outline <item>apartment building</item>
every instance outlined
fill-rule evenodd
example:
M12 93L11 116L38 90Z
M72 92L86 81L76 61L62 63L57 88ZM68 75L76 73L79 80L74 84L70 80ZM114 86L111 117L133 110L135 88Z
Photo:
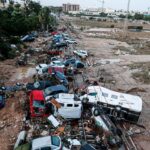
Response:
M79 11L80 9L80 5L76 4L72 4L68 3L69 4L63 4L63 12L75 11Z

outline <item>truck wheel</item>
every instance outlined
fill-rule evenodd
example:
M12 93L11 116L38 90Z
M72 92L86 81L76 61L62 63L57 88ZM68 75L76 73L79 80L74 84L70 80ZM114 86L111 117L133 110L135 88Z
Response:
M99 110L97 109L95 109L93 113L95 117L96 116L99 116L100 114Z
M116 108L115 108L117 112L120 112L121 111L121 107L120 106L116 106Z

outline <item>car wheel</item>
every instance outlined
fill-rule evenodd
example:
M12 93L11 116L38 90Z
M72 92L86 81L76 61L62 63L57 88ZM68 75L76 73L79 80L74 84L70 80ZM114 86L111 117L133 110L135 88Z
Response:
M100 114L99 110L98 109L94 109L94 113L93 111L94 116L99 116Z
M6 89L7 88L3 86L2 88L1 86L2 91L5 91Z
M82 101L84 104L88 103L89 99L86 97L82 99Z

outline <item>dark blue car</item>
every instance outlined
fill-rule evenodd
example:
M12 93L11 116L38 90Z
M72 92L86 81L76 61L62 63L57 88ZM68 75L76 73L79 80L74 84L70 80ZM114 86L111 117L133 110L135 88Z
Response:
M49 96L61 93L68 93L68 89L63 85L58 85L54 86L51 86L45 89L44 92L44 96L46 96L44 97Z
M67 88L68 84L68 81L65 75L62 73L58 71L55 71L54 74L56 79L60 81L59 82L66 86Z
M36 39L35 38L32 34L28 35L27 35L22 38L21 39L22 42L32 42Z
M70 58L72 59L67 59L64 63L65 66L67 66L71 64L73 64L71 65L75 64L76 60L75 58Z
M3 108L5 105L5 95L1 90L0 95L0 108Z
M65 66L71 65L76 68L84 68L85 67L84 63L80 61L75 59L76 58L70 58L72 59L67 59L64 63Z
M50 86L54 85L55 84L51 81L40 81L33 83L29 83L26 85L26 89L30 91L31 90L42 90Z

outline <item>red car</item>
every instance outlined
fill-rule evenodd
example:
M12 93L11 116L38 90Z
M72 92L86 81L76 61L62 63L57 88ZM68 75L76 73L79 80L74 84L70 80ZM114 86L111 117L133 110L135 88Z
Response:
M33 90L30 94L30 113L31 117L46 117L50 114L46 112L45 100L44 96L43 91L37 90Z
M53 35L53 36L57 34L60 34L56 31L52 32L51 31L51 35Z
M54 72L59 71L59 72L64 73L64 69L61 67L49 67L48 69L48 73L51 74Z

